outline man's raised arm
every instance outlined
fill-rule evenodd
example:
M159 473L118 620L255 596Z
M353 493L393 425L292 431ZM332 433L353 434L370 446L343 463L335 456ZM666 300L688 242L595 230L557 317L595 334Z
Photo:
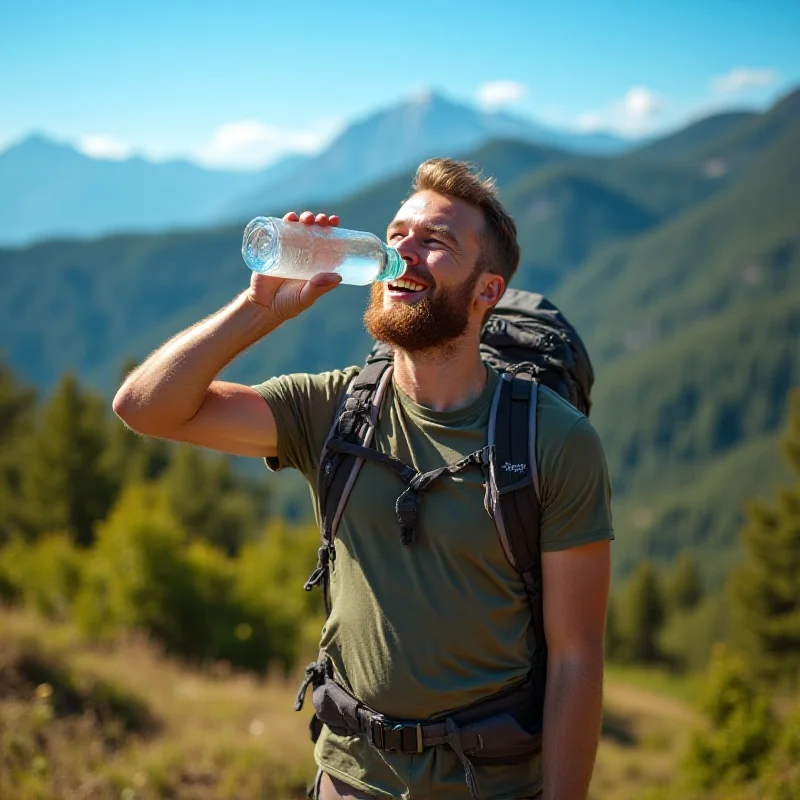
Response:
M286 321L298 315L340 282L339 275L322 273L309 280L290 280L253 273L250 288L217 313L178 334L153 353L127 377L113 400L113 410L130 428L144 435L195 444L236 455L259 457L276 455L277 431L272 412L259 394L249 387L215 380L216 376L242 352ZM292 212L283 219L311 225L338 225L338 217L304 212L299 218Z

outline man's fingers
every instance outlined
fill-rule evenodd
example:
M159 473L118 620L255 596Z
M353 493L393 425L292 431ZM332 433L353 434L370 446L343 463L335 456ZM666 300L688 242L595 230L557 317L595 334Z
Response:
M338 226L340 221L338 215L329 215L321 213L315 215L310 211L305 211L299 215L293 211L284 214L283 221L299 221L305 224L310 225L315 224L323 227L328 226Z
M319 273L309 280L301 290L299 297L300 302L303 307L307 308L323 295L332 290L341 283L341 276L336 273Z

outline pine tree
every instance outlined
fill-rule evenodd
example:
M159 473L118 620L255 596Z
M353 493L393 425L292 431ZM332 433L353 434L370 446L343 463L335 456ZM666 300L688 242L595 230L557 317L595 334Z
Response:
M35 536L44 532L66 532L77 544L88 545L92 542L94 524L105 517L118 490L104 465L107 429L103 402L82 390L74 376L66 374L44 409L27 451L22 476L22 493L25 504L25 519L29 534Z
M626 587L620 612L623 617L621 621L625 655L629 660L639 663L656 663L661 657L658 645L658 636L665 620L665 609L658 575L652 563L644 562L632 575Z
M743 650L761 677L775 679L797 685L800 680L800 391L792 395L788 428L785 436L784 449L797 479L793 486L781 492L774 504L755 502L749 506L741 537L746 553L746 561L733 579L735 616Z
M0 545L18 528L21 509L19 498L23 460L24 443L30 432L36 396L33 390L18 383L10 368L0 360Z
M702 578L694 558L682 552L676 560L672 569L666 578L664 587L665 601L671 613L690 611L696 607L703 598L704 592Z

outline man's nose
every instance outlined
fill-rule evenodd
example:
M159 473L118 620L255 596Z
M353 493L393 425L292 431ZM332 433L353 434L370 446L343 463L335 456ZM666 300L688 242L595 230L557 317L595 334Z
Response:
M413 242L412 237L407 236L394 243L394 246L401 256L406 264L410 266L414 266L419 263L419 254Z

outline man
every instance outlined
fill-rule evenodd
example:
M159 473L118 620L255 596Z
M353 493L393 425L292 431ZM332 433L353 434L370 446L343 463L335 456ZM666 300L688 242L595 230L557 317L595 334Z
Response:
M509 564L484 503L483 477L478 466L441 479L427 491L419 507L414 544L400 546L394 504L403 487L396 474L377 463L364 464L340 522L330 586L333 610L322 631L321 650L331 658L337 681L369 707L392 719L421 721L469 705L517 683L531 669L530 606L520 577ZM419 166L411 194L388 227L387 239L408 265L400 281L374 285L364 322L371 335L396 349L391 390L384 403L372 446L424 471L456 461L484 446L489 406L499 376L480 359L479 340L483 323L503 293L520 260L514 222L500 205L493 187L460 162L436 158ZM609 583L611 526L608 477L601 445L589 421L552 391L539 389L537 451L541 498L541 532L544 620L548 651L542 755L513 765L474 764L474 778L481 798L568 800L586 798L600 730L604 627ZM339 283L337 275L323 274L304 282L253 274L250 288L219 312L168 341L129 376L115 398L114 410L131 428L147 435L188 442L238 455L264 457L271 468L295 467L315 486L319 457L341 395L358 369L274 378L253 388L214 380L219 372L242 351L300 313ZM315 749L321 799L393 797L453 800L469 797L462 759L449 745L429 746L414 754L380 750L361 736L340 736L325 727ZM338 225L338 217L306 213L284 218L305 225Z

